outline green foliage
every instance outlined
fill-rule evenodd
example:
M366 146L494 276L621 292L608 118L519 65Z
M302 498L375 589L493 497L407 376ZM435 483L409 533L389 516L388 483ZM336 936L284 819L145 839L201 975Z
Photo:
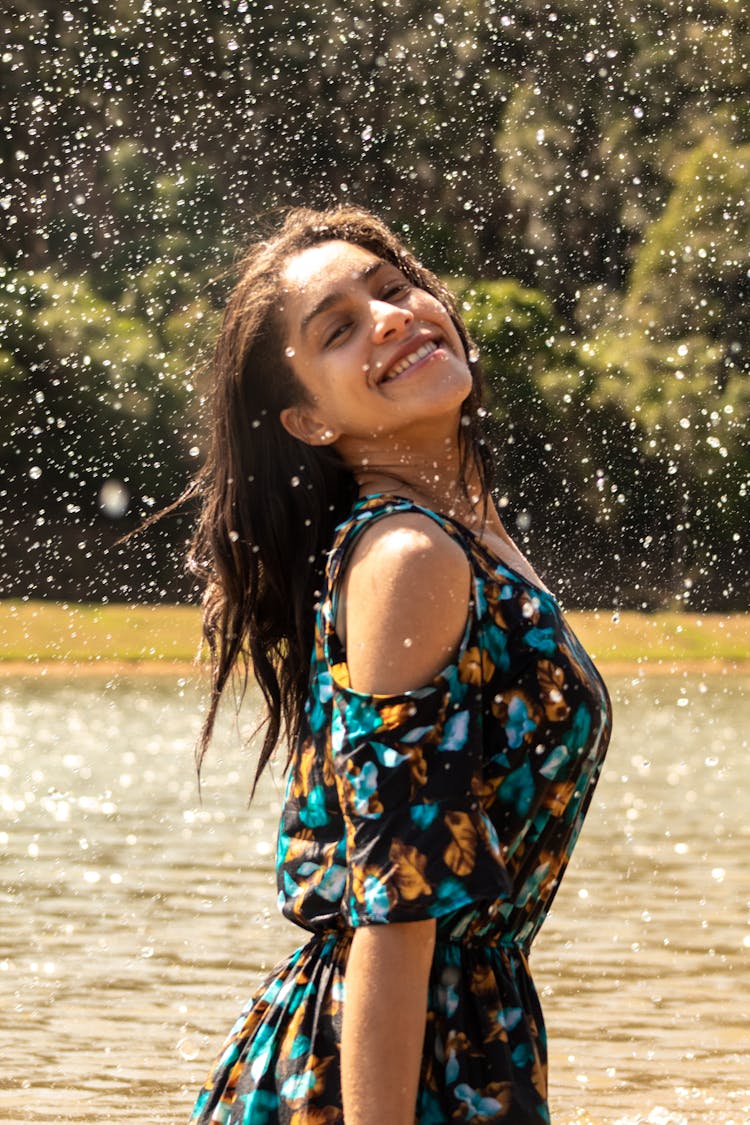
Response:
M187 443L196 424L193 386L187 376L189 366L187 318L154 323L125 301L116 306L95 292L85 278L60 278L51 273L21 272L6 274L0 293L0 321L4 343L0 373L0 429L3 472L35 497L45 494L48 502L68 500L69 510L93 510L100 484L111 475L123 480L140 495L175 487L188 465ZM193 309L194 318L203 310Z
M750 270L750 25L740 4L645 5L639 0L563 0L557 5L404 1L272 6L256 2L159 5L126 0L59 6L11 0L4 17L5 119L0 136L0 204L7 221L1 254L0 459L11 524L36 524L40 518L95 519L97 488L108 475L127 480L138 512L174 498L197 463L203 383L201 367L234 262L246 238L272 226L287 205L354 201L378 210L432 268L454 277L462 311L482 355L506 514L537 558L573 558L565 589L588 602L736 604L747 581L748 377Z
M662 215L650 225L634 262L624 314L654 336L676 340L702 335L723 345L727 366L750 370L750 319L746 308L750 290L750 209L747 204L750 193L750 145L734 147L723 134L713 132L685 156L675 171L673 189Z

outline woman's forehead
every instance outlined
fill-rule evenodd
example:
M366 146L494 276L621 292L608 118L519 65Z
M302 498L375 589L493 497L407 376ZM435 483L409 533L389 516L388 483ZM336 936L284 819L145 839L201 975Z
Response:
M314 300L317 292L330 288L336 288L357 282L369 267L382 261L377 255L358 245L340 240L331 240L302 250L288 261L283 272L283 280L290 295L299 296L308 295Z

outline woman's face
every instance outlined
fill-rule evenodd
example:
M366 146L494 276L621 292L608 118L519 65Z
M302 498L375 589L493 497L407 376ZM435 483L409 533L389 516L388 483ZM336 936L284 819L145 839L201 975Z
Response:
M342 449L394 436L406 437L409 430L441 418L459 419L461 406L471 391L472 379L462 343L446 309L436 298L411 284L398 268L356 244L335 240L306 249L289 260L283 274L286 357L309 400L281 412L282 423L294 436L310 444L339 444Z

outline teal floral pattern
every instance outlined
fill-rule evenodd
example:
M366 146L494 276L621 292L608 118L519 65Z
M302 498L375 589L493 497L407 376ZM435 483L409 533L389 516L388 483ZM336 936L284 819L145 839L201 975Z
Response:
M360 501L338 530L318 611L305 723L288 776L277 854L279 906L285 916L311 933L309 941L273 971L242 1012L196 1101L192 1123L319 1125L342 1121L339 1057L347 952L356 927L435 918L438 938L431 972L417 1111L418 1125L463 1121L532 1125L548 1122L546 1044L543 1017L528 965L528 951L551 905L583 823L609 740L611 712L606 688L552 596L492 556L468 528L402 498L379 496ZM402 511L419 512L438 523L465 549L473 570L473 593L466 628L455 660L423 688L390 696L368 695L351 689L345 655L334 628L340 575L356 536L374 521Z

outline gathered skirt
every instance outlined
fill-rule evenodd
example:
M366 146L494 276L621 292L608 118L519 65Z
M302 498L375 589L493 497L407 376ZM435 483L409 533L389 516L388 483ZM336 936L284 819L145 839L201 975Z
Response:
M416 1115L418 1125L470 1120L478 1124L504 1122L513 1125L537 1125L548 1122L546 1037L540 1004L530 975L526 951L510 943L442 941L438 938L431 970ZM346 965L352 930L318 933L272 971L243 1009L214 1063L194 1107L190 1125L322 1125L343 1122L340 1065L340 1048ZM393 1012L394 1034L398 1034L398 1011Z

